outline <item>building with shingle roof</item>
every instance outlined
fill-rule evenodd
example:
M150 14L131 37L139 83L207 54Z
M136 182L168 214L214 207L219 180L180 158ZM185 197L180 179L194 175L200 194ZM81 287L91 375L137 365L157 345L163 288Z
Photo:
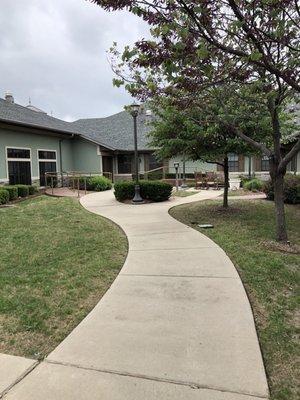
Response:
M131 178L133 171L134 151L133 118L126 110L104 118L79 119L73 122L67 122L49 115L45 112L29 103L26 107L15 103L12 93L6 93L5 99L0 99L0 184L13 183L35 183L44 186L46 172L56 172L61 173L71 171L93 174L101 174L106 173L113 177ZM141 173L164 166L166 172L174 173L174 161L178 161L182 168L183 162L181 156L160 163L156 160L149 136L151 119L154 118L144 105L140 110L137 120L139 159L139 169ZM254 172L259 176L268 176L268 160L260 157L245 157L240 155L233 154L228 157L232 176L247 175ZM193 176L195 171L217 171L217 165L186 160L185 165L185 171ZM299 153L288 168L292 171L300 171Z

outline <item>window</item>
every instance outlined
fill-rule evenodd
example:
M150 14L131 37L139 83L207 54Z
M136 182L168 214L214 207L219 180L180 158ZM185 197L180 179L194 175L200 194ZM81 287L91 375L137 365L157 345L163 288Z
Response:
M149 170L151 170L161 167L163 165L161 161L160 163L155 156L154 154L149 154Z
M56 173L57 171L56 156L56 151L50 150L38 150L39 171L40 179L40 186L45 186L46 182L46 173Z
M287 167L287 170L290 172L296 172L297 170L297 156L298 155L294 156L290 162Z
M261 171L269 171L269 157L265 156L263 156L261 160Z
M118 155L118 173L120 174L124 173L124 174L133 172L132 171L132 155L126 155L122 154L124 155Z
M10 185L19 184L31 184L31 154L30 149L14 148L7 148L7 172L9 183Z
M14 159L30 159L30 151L29 149L11 148L7 148L7 158Z
M229 172L238 172L239 170L239 158L237 154L229 154L228 156L228 160Z
M38 158L41 160L46 159L44 160L50 159L54 159L55 161L56 157L56 152L54 151L39 150L38 153Z

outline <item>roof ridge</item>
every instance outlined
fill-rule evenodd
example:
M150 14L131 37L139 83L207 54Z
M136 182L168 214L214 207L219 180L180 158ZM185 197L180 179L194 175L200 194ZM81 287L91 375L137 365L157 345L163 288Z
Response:
M26 111L33 114L31 115L36 115L37 112L31 109L26 106L22 105L18 103L7 103L6 99L0 98L0 100L11 106L21 107L23 109L28 110ZM50 118L65 123L69 125L71 125L71 122L66 121L62 119L49 115L48 114L48 113L42 110L40 111L43 111L44 117Z
M86 118L81 118L77 120L70 122L73 123L74 123L82 121L92 121L103 120L111 118L123 113L127 113L126 112L125 110L118 112L114 114L108 115L110 116L102 117Z

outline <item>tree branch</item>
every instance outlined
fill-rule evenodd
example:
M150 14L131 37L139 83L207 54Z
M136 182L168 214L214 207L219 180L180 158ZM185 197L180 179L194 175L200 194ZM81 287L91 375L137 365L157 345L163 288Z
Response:
M287 165L292 159L300 150L300 137L293 147L285 156L281 161L278 168L279 170L279 172L284 172L287 166Z

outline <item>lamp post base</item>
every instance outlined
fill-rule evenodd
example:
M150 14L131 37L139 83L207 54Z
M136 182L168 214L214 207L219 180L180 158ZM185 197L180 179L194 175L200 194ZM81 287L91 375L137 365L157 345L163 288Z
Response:
M135 194L133 200L132 198L132 203L135 204L142 204L144 201L141 196L140 193L140 187L139 185L135 185Z

